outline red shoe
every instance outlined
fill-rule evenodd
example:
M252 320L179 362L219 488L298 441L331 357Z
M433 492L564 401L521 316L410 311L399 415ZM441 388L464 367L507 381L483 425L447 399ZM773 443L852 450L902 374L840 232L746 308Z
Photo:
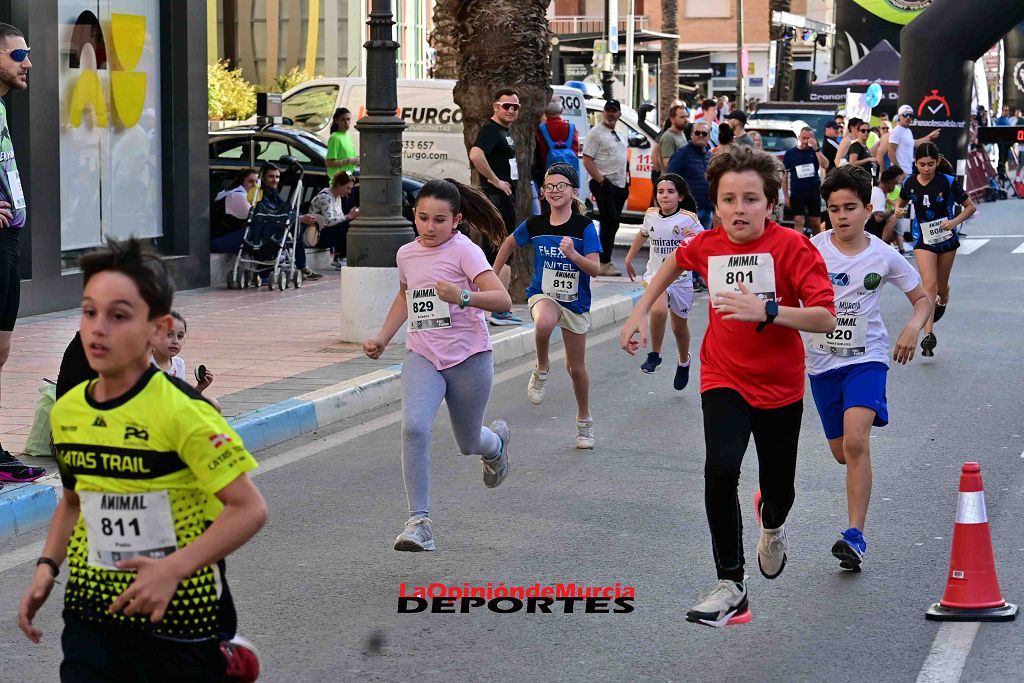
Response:
M763 528L761 521L761 512L762 498L760 488L757 488L755 492L754 497L755 514L759 527Z
M252 683L258 679L261 667L259 655L254 645L243 637L237 635L229 641L221 641L220 648L226 663L226 680L235 683Z

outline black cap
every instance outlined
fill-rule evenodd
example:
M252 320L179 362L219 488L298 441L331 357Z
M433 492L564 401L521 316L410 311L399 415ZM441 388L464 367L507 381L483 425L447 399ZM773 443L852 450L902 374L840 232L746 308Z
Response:
M748 119L746 113L741 110L734 110L726 117L728 121L729 120L734 119L739 121L745 125Z
M616 99L606 100L604 107L604 111L621 111L621 107L619 102Z
M825 129L839 129L839 125L835 120L831 120L825 123Z

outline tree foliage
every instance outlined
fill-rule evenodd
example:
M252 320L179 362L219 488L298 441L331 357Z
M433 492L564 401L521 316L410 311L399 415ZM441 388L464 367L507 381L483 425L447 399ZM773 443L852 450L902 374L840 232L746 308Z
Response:
M244 120L255 114L256 106L256 91L253 85L245 80L240 69L231 70L226 60L222 60L208 66L208 115L210 120Z

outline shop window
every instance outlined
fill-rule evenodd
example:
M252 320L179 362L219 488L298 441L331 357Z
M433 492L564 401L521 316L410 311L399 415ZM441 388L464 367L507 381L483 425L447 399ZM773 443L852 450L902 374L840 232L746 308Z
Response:
M61 106L59 139L61 223L61 240L64 264L72 264L76 253L101 244L106 237L163 237L163 201L162 110L160 59L160 0L58 0L58 54L56 58Z

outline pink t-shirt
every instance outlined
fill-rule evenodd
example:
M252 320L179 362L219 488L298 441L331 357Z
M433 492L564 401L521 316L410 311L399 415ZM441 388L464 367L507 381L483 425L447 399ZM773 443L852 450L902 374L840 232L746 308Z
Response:
M448 242L436 247L424 247L418 239L401 247L396 255L400 281L406 285L407 290L434 288L438 281L450 282L463 289L479 291L473 282L480 274L491 269L481 249L462 233L456 232ZM450 304L451 327L407 332L406 348L432 362L439 371L459 364L471 356L492 348L484 310L471 307L461 308L456 304Z

